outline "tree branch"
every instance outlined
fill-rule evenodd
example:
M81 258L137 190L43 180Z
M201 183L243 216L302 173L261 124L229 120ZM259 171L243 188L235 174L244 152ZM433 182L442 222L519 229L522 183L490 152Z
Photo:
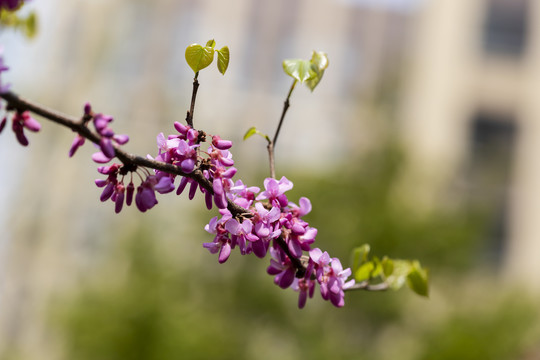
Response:
M29 111L62 126L69 128L94 143L99 144L100 140L100 136L89 129L84 121L48 108L23 98L12 92L0 93L0 97L7 101L7 110L25 111ZM169 164L144 157L127 153L116 145L114 145L115 154L122 163L127 166L140 166L157 170L176 175L187 177L193 179L207 191L214 195L212 184L203 176L201 169L196 169L190 173L183 172L179 166ZM297 270L296 277L302 277L305 275L306 268L302 263L302 261L291 254L284 239L281 236L275 239L277 245L282 249L289 258ZM388 284L384 283L372 285L365 281L353 286L347 290L383 291L388 289ZM251 212L244 208L227 199L227 207L233 216L251 217ZM288 107L288 101L295 84L293 83L285 104L281 119L273 141L269 146L274 144L279 134L280 127ZM192 100L192 107L196 93L195 85L196 79L195 77L194 86L194 96Z
M0 93L0 97L6 101L8 110L29 111L60 125L67 127L96 144L100 143L100 137L89 129L82 121L71 116L63 114L57 111L49 109L41 105L20 97L16 94L12 92ZM179 166L166 163L131 154L126 152L116 145L114 145L115 155L125 165L131 165L140 166L190 178L194 180L213 195L213 190L212 185L203 175L201 171L197 169L190 173L183 172ZM249 214L249 211L228 200L228 209L234 215L244 215Z

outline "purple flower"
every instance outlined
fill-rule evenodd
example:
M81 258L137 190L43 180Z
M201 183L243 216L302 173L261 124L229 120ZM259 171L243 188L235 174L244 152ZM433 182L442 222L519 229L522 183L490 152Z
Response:
M220 139L222 138L216 135L212 137L212 145L216 148L220 150L227 150L232 147L232 141Z
M174 122L174 126L175 128L181 135L180 134L181 139L188 140L189 144L192 145L196 144L198 140L199 134L200 133L196 130L191 128L190 126L184 125L178 122Z
M220 162L215 162L214 160L212 169L209 171L205 171L205 175L208 179L212 181L212 185L214 193L214 202L218 208L223 209L227 207L227 193L229 193L230 189L234 184L231 178L237 173L237 169L233 167L227 168L223 166Z
M23 113L17 111L13 116L12 121L12 129L15 134L17 139L21 145L26 146L29 144L28 140L24 133L24 128L34 132L38 132L41 128L41 125L35 119L31 117L30 113L27 111L21 112Z
M222 219L215 217L205 226L205 230L208 232L216 235L212 243L203 243L203 247L208 249L212 253L219 253L218 259L219 263L224 263L230 257L231 251L234 246L232 242L228 232L225 227L226 222L230 220L233 216L226 210L222 210Z
M208 150L208 154L212 162L215 166L222 167L228 167L234 165L234 161L232 158L232 153L231 153L227 150L220 150L219 148L212 146L210 146Z
M299 206L291 202L289 202L289 207L291 208L291 212L297 217L300 218L307 214L311 212L312 208L312 207L311 203L309 199L305 197L301 197L299 200Z
M115 203L115 213L119 213L122 209L124 201L125 196L124 193L125 192L125 188L122 183L119 183L115 188L112 198Z
M261 190L257 187L248 187L243 184L242 180L237 180L234 185L230 189L229 194L233 202L242 207L246 208L246 209L250 207L255 199L255 195Z
M95 179L95 184L99 187L103 187L104 189L99 199L103 202L108 200L113 194L118 183L117 177L119 172L120 166L119 164L114 163L110 166L99 167L98 170L101 174L108 175L108 177L106 180L100 179Z
M94 161L100 163L107 162L105 158L111 159L115 157L115 149L113 143L113 141L120 145L127 143L130 138L126 135L117 135L108 125L113 121L113 117L109 115L99 114L93 115L93 123L97 133L101 136L99 145L102 155L93 154L97 157L93 157ZM84 112L87 116L91 114L91 107L89 103L85 103Z
M155 194L156 190L162 190L171 187L168 184L170 180L165 177L158 178L156 175L149 175L137 188L137 192L135 196L135 203L137 207L141 212L145 212L150 209L158 203ZM170 191L174 190L174 185L173 187ZM159 185L157 189L156 188L157 185Z
M312 249L309 253L310 258L316 266L318 270L317 271L317 278L323 277L324 273L324 268L329 266L331 259L329 255L325 250L324 254L319 248L314 248L316 249Z
M115 134L114 136L113 134L113 139L117 144L122 145L126 144L129 140L129 136L124 134Z
M295 274L296 270L289 257L283 253L282 249L276 248L270 248L270 251L272 258L270 261L270 265L267 269L267 273L271 275L275 275L274 281L276 285L277 285L284 289L289 287L293 282L295 278Z
M343 270L341 263L338 258L330 258L327 252L323 252L317 248L310 251L310 260L313 264L316 271L316 277L321 289L321 296L326 300L330 300L333 305L337 307L342 307L344 304L344 290L354 285L354 279L347 282L346 280L351 274L350 268Z
M133 197L135 189L134 186L133 182L131 181L128 185L126 189L125 197L126 205L129 206L132 204Z
M297 279L295 278L292 286L293 290L300 292L299 293L298 306L301 310L305 306L308 296L311 298L313 297L315 286L316 281L305 277L306 278Z
M194 169L197 161L197 149L200 145L190 145L184 140L180 140L176 149L176 155L174 158L175 161L180 163L180 166L183 172L187 173L191 173Z
M254 218L255 225L254 229L257 236L262 239L268 239L268 240L277 238L281 234L281 230L276 226L281 214L280 210L278 208L274 207L270 210L265 209L262 203L256 203L255 206L257 212Z
M137 192L135 196L135 203L137 207L141 212L145 212L150 209L158 203L155 194L153 187L146 181L137 187Z
M238 246L242 255L248 254L252 252L252 248L251 243L260 240L256 235L252 233L253 227L251 220L245 218L240 224L236 219L232 218L225 223L225 228L231 235L232 243Z
M85 140L85 138L78 134L77 134L70 148L68 155L71 157L75 154L76 150L84 144Z
M179 195L183 192L187 185L190 184L190 186L188 194L188 198L191 200L193 199L195 195L198 188L200 188L200 185L193 179L185 177L182 177L182 178L177 189L176 194ZM207 207L208 205L210 210L211 208L212 203L211 200L209 205L207 201Z
M156 171L156 182L153 188L161 194L163 194L171 192L175 189L174 182L174 175L173 175L159 171Z
M91 105L89 102L86 102L83 109L85 117L86 116L92 116L92 112Z
M265 190L255 200L261 200L268 199L274 207L284 207L288 205L288 201L286 195L285 197L284 192L289 190L293 188L293 183L289 181L286 177L282 177L279 182L272 178L265 178L264 183Z
M101 152L97 152L92 155L92 160L97 163L102 164L107 163L112 159L108 157L104 154L104 153L100 151Z
M256 203L255 205L256 211L252 220L254 224L253 233L260 239L252 243L253 253L258 257L263 258L266 254L271 240L275 239L280 236L281 232L279 221L278 221L281 215L279 208L274 207L270 210L265 209L261 203Z

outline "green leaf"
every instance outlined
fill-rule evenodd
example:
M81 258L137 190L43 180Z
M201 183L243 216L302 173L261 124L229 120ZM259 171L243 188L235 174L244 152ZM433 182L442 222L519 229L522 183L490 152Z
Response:
M224 47L218 50L216 50L217 54L217 64L219 72L224 75L228 67L229 61L229 50L227 46Z
M394 264L393 260L392 260L385 256L386 257L383 257L381 264L383 269L383 273L385 277L391 276L394 271Z
M412 264L411 269L407 277L407 283L410 288L416 293L422 296L428 296L428 274L426 269L423 269L418 261L414 261Z
M321 71L323 71L328 67L329 63L326 53L322 52L313 51L312 53L311 64L315 66L316 70Z
M299 59L288 59L283 61L283 68L286 74L303 83L308 80L311 79L317 75L312 68L311 61Z
M209 47L214 48L216 43L215 43L214 39L209 40L206 44L206 47Z
M386 281L390 288L394 290L398 290L406 283L407 277L411 270L411 262L404 260L393 260L387 259L385 265L385 259L383 259L383 268L385 268ZM388 270L390 270L390 264L391 264L391 273L387 273ZM387 263L390 261L391 263Z
M264 138L269 142L270 142L270 137L269 139L268 135L264 134L258 130L257 131L256 127L252 127L248 129L243 138L244 141L248 139L250 137L254 135L258 135Z
M196 73L210 65L212 63L214 56L214 49L208 46L204 47L198 44L192 44L186 48L185 57L188 64L192 69Z
M354 273L354 277L357 282L361 282L367 280L368 280L372 277L372 273L375 268L375 264L372 262L366 262L360 266Z
M24 32L27 37L31 38L35 36L37 32L37 19L36 14L33 12L26 18Z
M328 67L329 63L326 53L322 52L312 51L312 57L310 61L312 69L315 74L315 76L307 81L306 80L306 85L312 92L321 80L324 74L324 70Z
M353 250L352 261L353 264L352 269L353 273L364 263L367 261L369 252L370 252L370 248L369 244L363 244Z
M382 264L378 257L374 256L373 259L374 268L371 273L371 277L374 278L379 276L383 274L383 269Z
M246 140L250 137L257 133L258 129L257 131L256 127L252 127L248 129L243 138L244 142Z

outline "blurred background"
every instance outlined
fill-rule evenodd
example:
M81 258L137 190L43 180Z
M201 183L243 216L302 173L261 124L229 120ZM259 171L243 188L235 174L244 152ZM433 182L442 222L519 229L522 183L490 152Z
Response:
M39 0L27 5L23 11L35 10L39 18L39 32L32 41L6 29L0 35L9 72L1 75L21 95L76 117L82 114L83 103L90 100L95 111L114 115L114 131L131 135L125 150L142 155L156 154L155 135L174 133L172 122L183 120L190 101L193 74L183 59L186 46L215 38L218 48L229 45L232 60L224 77L213 66L201 73L195 116L196 127L232 140L238 178L259 187L268 173L264 140L254 137L243 143L242 136L251 125L268 134L273 134L291 81L281 70L284 58L309 58L312 50L325 51L331 63L315 92L296 87L276 151L277 177L286 176L296 185L288 198L310 197L314 209L306 219L319 230L317 244L348 266L351 249L369 242L375 255L418 259L430 269L430 298L423 299L408 291L380 293L348 292L345 308L336 309L316 295L303 310L297 310L297 293L280 290L266 273L267 261L233 254L224 266L200 244L213 238L202 229L216 211L207 211L200 196L190 203L185 196L160 196L159 205L144 215L132 207L115 216L112 202L101 204L94 179L100 177L90 156L95 150L87 144L70 160L67 155L74 134L44 120L41 133L29 135L30 147L21 148L8 128L0 135L0 359L7 359L404 359L540 359L540 259L540 161L537 157L540 135L540 2L530 0L152 0Z

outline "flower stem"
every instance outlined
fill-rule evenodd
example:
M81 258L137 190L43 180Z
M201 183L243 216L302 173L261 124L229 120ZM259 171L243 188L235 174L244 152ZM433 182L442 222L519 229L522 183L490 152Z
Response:
M297 81L295 78L290 88L287 96L285 100L281 116L276 131L272 140L268 142L267 149L268 149L270 168L270 173L272 178L275 178L275 159L274 155L275 145L277 141L280 131L282 125L287 111L290 106L290 98L293 91L296 85Z
M198 78L198 76L199 72L196 72L193 81L193 88L191 102L190 109L187 113L186 120L187 124L192 128L193 128L193 117L196 98L197 93L199 85Z

